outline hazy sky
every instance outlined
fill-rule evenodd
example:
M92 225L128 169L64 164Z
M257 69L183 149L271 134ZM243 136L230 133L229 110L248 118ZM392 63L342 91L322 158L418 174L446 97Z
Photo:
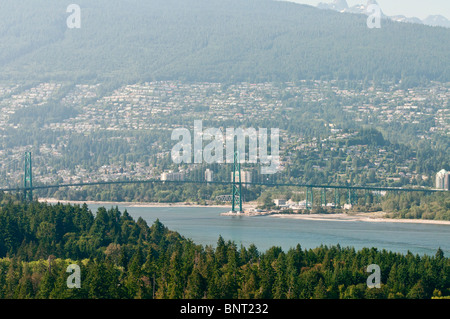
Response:
M404 15L408 17L417 17L422 19L427 17L429 15L433 15L440 14L450 19L450 0L376 0L384 13L389 16L392 15ZM312 5L316 6L319 2L332 3L334 0L286 0L288 1ZM357 4L367 3L367 0L346 0L350 7Z

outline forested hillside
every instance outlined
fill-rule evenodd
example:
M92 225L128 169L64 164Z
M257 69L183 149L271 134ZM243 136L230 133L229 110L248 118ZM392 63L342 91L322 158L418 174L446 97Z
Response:
M0 5L0 79L9 81L52 80L134 83L138 81L174 79L190 81L217 81L224 82L247 81L292 81L300 79L404 79L416 83L421 80L450 81L450 69L444 66L450 65L450 29L384 21L381 29L369 29L366 24L366 16L340 13L287 2L263 0L160 0L144 1L140 0L122 1L117 0L77 1L81 9L81 29L69 29L65 22L70 15L66 10L71 1L47 0L44 5L34 0L15 1L3 0Z
M127 212L101 208L94 214L84 205L51 205L36 202L24 203L8 195L0 194L0 271L5 276L0 276L0 298L161 298L168 299L191 298L273 298L277 299L294 298L306 299L343 298L347 299L382 298L407 298L416 299L450 297L450 261L439 249L434 256L404 255L373 248L356 251L352 247L324 246L308 250L301 248L301 243L286 252L277 246L261 253L254 245L238 247L235 243L219 238L215 247L198 245L167 229L158 220L149 227L142 218L135 222ZM366 283L368 275L365 268L374 263L381 267L381 288L369 289ZM66 271L68 264L77 264L81 270L81 288L68 289L66 282L69 275Z

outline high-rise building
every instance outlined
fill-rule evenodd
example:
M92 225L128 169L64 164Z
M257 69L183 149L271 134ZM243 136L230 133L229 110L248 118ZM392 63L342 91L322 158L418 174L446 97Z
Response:
M252 181L252 173L249 171L241 171L242 175L241 178L241 182L244 187L248 187L250 186L246 183L251 183ZM239 172L236 172L235 181L236 182L240 181L239 180ZM233 172L231 172L231 181L233 181Z
M450 173L443 169L436 174L436 189L441 189L450 190Z
M212 182L213 180L213 171L208 168L208 169L205 170L205 180L208 182Z

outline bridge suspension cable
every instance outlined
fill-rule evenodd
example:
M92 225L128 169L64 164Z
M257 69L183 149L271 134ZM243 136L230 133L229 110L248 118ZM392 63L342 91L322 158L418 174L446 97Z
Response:
M31 152L25 152L23 187L14 187L0 188L2 192L13 191L24 192L25 198L32 201L33 190L46 189L51 189L69 187L98 186L103 185L126 184L172 183L181 184L189 183L210 185L232 185L232 194L223 196L231 196L221 199L227 199L231 197L232 207L233 212L239 211L242 212L242 188L241 169L239 161L239 153L235 152L234 159L232 177L232 181L207 181L201 177L200 180L187 180L175 181L155 179L139 180L105 181L87 182L47 185L33 185L33 181ZM276 180L272 181L261 180L255 182L245 181L246 186L286 187L299 187L306 188L307 193L306 206L310 210L314 204L313 189L318 188L323 190L322 197L322 205L326 198L326 190L335 190L335 205L340 205L340 197L339 190L346 190L348 194L347 204L357 204L357 196L356 191L363 190L366 192L366 202L367 200L367 192L371 191L379 199L378 195L382 192L392 191L397 192L422 192L426 193L447 192L441 189L417 188L404 188L364 186L332 185L303 184L289 183L277 183Z

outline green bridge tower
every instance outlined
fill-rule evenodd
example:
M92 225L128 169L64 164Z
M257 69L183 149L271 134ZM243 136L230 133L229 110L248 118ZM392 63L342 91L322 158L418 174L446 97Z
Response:
M239 153L237 150L234 154L233 171L232 192L232 213L236 212L236 206L239 206L239 211L237 212L243 212L242 205L242 192L241 173L240 162ZM236 172L238 176L238 181L236 181Z
M31 152L25 152L24 164L24 199L27 200L27 199L31 201L33 200L33 194L32 189L33 185L32 180L32 165Z

